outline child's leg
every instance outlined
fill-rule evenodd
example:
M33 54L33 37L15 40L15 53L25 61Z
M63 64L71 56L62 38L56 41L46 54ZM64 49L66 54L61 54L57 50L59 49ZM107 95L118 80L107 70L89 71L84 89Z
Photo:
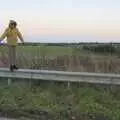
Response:
M16 46L12 46L12 56L13 60L12 58L13 62L13 67L14 69L18 69L18 67L16 65Z
M12 66L13 65L12 60L13 62L12 57L12 46L10 45L8 45L8 56L9 66Z
M8 45L8 58L10 71L13 71L13 57L12 52L13 54L12 50L12 46L10 45Z
M16 65L16 46L12 46L12 53L13 61L13 65Z

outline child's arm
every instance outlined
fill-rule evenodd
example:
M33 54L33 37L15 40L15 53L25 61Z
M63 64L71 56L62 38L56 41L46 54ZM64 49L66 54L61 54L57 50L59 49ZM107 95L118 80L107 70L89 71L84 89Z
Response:
M24 43L24 40L22 35L19 30L17 30L17 34L22 43Z
M5 40L5 38L7 34L7 28L2 35L1 34L0 40L1 42L4 38Z

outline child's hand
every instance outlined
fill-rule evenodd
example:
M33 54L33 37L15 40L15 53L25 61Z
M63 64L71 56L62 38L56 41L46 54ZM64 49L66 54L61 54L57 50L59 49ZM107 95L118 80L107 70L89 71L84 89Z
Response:
M0 45L2 45L6 43L2 40L0 40Z
M1 45L3 43L1 39L0 42Z

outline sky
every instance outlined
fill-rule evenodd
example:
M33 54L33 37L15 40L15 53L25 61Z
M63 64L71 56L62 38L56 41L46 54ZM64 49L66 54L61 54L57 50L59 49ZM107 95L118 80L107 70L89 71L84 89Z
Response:
M18 23L18 27L19 29L22 33L26 42L119 42L120 40L120 0L66 0L18 0L20 1L14 0L1 0L0 3L0 33L2 34L4 30L7 26L10 19L15 19Z

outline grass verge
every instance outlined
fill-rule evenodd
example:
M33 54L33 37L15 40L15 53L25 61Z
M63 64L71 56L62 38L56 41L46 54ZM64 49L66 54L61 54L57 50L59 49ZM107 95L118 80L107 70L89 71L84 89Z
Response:
M72 120L71 117L77 118L74 120L98 120L99 117L99 120L109 120L111 120L107 118L110 118L114 120L119 120L120 118L120 89L116 87L106 87L86 85L82 85L78 87L75 85L71 86L70 90L63 85L54 84L50 84L44 85L46 84L42 84L38 86L35 85L31 87L27 86L20 86L16 85L8 86L0 86L0 110L1 116L19 117L23 116L28 118L45 120L51 119L52 120ZM105 118L106 115L106 119Z

